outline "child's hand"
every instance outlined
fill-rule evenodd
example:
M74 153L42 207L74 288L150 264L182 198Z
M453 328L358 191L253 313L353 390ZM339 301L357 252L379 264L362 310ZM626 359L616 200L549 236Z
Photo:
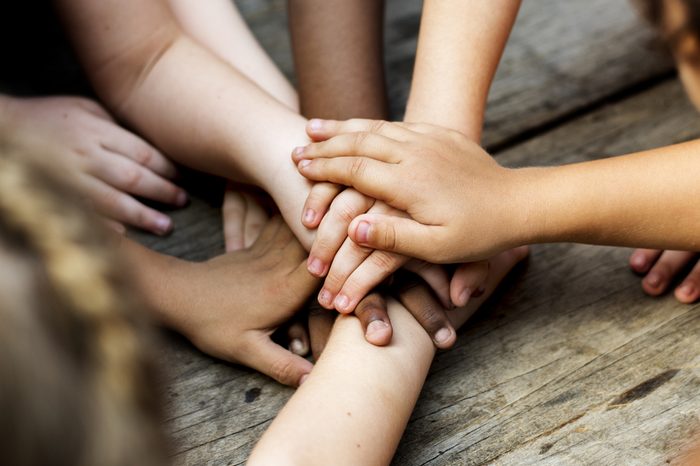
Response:
M527 213L518 208L526 200L520 199L515 171L502 167L477 145L458 132L423 124L392 123L358 120L344 122L312 120L306 129L314 140L323 140L295 150L293 157L303 175L314 181L328 181L352 186L367 195L383 201L395 208L408 213L411 219L390 215L367 214L354 218L348 230L351 240L362 246L403 254L436 263L465 262L483 259L520 243L516 237L527 227Z
M318 297L319 304L329 309L334 308L343 313L350 313L355 309L360 300L372 289L409 261L408 257L384 251L375 251L359 246L347 238L348 227L354 218L366 212L399 215L405 215L381 202L377 202L353 189L345 189L333 199L319 224L315 239L309 254L308 267L310 272L319 277L327 276ZM408 268L419 274L431 285L446 307L450 305L449 277L440 266L416 262L408 264Z
M172 222L169 217L141 203L134 196L183 207L188 201L187 193L168 180L176 175L176 167L157 150L145 141L119 126L98 103L84 98L58 97L24 99L0 97L0 140L11 145L55 157L58 169L67 169L57 164L67 164L77 169L82 188L100 213L116 222L129 224L162 235L172 230Z
M167 276L169 283L156 299L151 292L151 302L157 303L163 321L192 341L202 351L224 360L249 366L266 374L284 384L297 386L312 369L312 363L274 343L270 337L279 326L292 318L318 286L318 280L307 272L305 261L306 252L280 217L274 217L263 228L258 239L251 248L229 253L202 263L177 262L178 267L169 267Z
M700 264L697 252L679 251L666 251L646 249L638 249L630 256L630 266L636 272L645 276L642 281L642 289L651 296L658 296L666 292L671 284L678 281L687 273L685 277L676 287L674 293L677 300L683 303L692 303L700 299ZM692 264L692 269L688 270Z

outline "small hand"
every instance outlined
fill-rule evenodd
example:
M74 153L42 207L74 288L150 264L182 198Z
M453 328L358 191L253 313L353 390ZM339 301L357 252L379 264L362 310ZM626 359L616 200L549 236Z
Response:
M222 359L254 368L287 385L298 385L313 367L310 362L273 342L271 336L278 327L291 319L317 287L319 281L307 272L305 264L305 251L280 217L273 217L263 228L258 239L250 248L226 254L202 263L179 263L181 267L170 267L173 282L160 305L165 309L159 313L167 316L166 323L182 333L204 352Z
M319 303L326 308L334 308L343 313L352 312L361 299L372 289L409 261L408 257L393 253L373 250L359 246L347 238L348 226L355 217L366 212L389 213L399 216L403 214L352 189L345 189L332 200L328 209L317 202L315 212L325 212L321 220L309 255L308 266L310 272L319 277L326 276L324 285L318 296ZM420 275L435 289L445 306L449 306L449 278L442 268L431 264L414 262L408 264L410 268Z
M2 97L4 128L0 128L0 138L12 145L57 158L56 164L64 163L78 171L80 186L100 213L114 221L113 225L129 224L162 235L173 229L172 220L161 212L146 206L133 196L137 196L177 206L184 206L188 200L187 193L168 180L176 175L176 167L156 149L142 139L119 126L98 103L84 98L60 97L21 99Z
M364 214L354 219L349 228L350 238L362 246L393 252L439 263L481 260L515 245L511 225L518 212L514 200L515 184L514 171L502 167L477 145L458 132L444 129L430 125L353 120L343 122L312 120L307 127L310 136L318 142L296 149L293 156L301 173L310 180L338 183L351 186L366 195L385 202L398 210L407 212L411 218L403 218L393 215Z
M638 249L630 256L630 266L636 272L643 275L642 287L645 292L652 296L658 296L664 293L674 281L685 276L681 282L676 287L674 293L677 300L683 303L692 303L700 299L700 264L697 252L679 251L667 251L644 249ZM692 264L690 271L685 274Z

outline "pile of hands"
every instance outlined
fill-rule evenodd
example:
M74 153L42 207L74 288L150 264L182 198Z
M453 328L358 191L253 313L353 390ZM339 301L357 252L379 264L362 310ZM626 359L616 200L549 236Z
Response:
M425 329L437 348L449 348L457 338L449 313L484 293L491 257L523 243L523 235L513 235L527 223L528 212L521 200L526 182L517 170L503 168L482 148L458 132L424 124L358 120L344 121L312 120L306 125L311 144L293 149L292 158L302 176L314 182L302 213L302 224L317 234L308 255L279 215L272 215L259 195L229 187L224 196L223 212L226 254L198 264L174 259L165 279L174 282L169 323L203 351L227 361L247 365L291 386L301 384L313 366L303 355L311 350L317 358L326 342L337 313L357 315L369 342L378 345L390 344L392 331L382 290L399 300ZM181 207L188 203L187 193L175 184L178 169L164 155L146 141L118 125L100 105L88 99L63 97L17 99L0 96L0 142L43 153L74 169L86 196L114 229L123 233L127 224L164 236L174 228L171 218L142 202L141 198ZM655 280L654 294L665 292L674 274L664 273L659 284L659 270L666 270L664 256L680 252L635 252L632 267ZM271 339L282 327L286 333L288 350ZM300 324L297 311L306 306L310 308L308 326ZM642 253L661 259L638 268ZM308 301L323 280L317 300Z

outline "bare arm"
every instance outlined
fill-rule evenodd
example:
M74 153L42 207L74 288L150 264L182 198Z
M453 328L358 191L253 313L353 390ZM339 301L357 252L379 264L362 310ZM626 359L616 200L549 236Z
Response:
M191 167L232 179L237 179L259 185L272 195L290 226L306 247L310 246L310 234L300 223L301 212L310 184L296 173L288 155L292 147L306 141L303 118L268 94L234 68L220 60L183 34L165 1L110 0L99 2L88 0L57 0L83 63L97 91L111 108L177 161Z
M457 130L476 142L480 141L487 95L495 72L520 5L520 0L426 0L424 4L413 80L405 117L406 121L425 122Z
M340 119L359 117L381 119L387 116L382 47L382 36L384 0L289 0L288 5L294 57L298 80L302 113L307 116Z

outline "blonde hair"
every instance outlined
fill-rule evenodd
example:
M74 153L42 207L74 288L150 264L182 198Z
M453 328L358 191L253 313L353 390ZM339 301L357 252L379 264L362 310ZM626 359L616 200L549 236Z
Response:
M159 413L152 364L143 343L144 324L140 310L106 235L77 193L68 186L67 178L56 174L59 170L27 155L0 148L0 464L25 465L157 465L167 463L159 425Z

